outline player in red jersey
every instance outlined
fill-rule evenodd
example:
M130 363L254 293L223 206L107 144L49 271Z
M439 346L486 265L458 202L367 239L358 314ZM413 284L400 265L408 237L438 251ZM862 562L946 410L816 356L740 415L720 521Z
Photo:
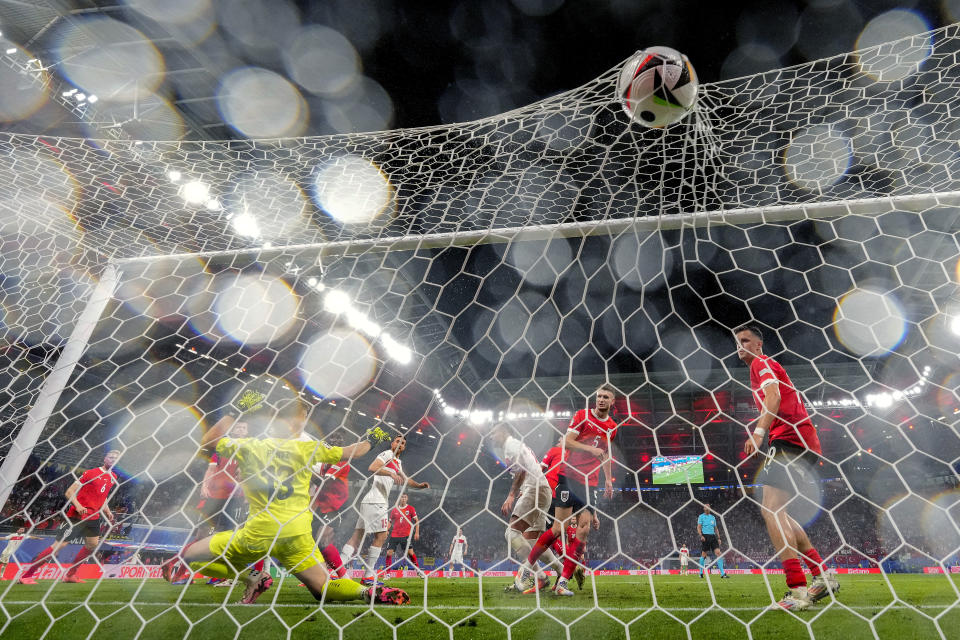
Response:
M408 496L405 492L400 495L399 504L390 511L390 520L392 524L388 546L385 558L385 569L389 570L392 564L395 551L400 549L400 553L412 563L415 569L419 568L417 557L412 547L412 541L419 541L420 535L420 528L418 515L414 506L408 503Z
M595 511L590 503L590 490L598 485L600 470L604 471L604 497L611 500L613 494L610 447L619 427L609 414L615 399L615 390L610 385L603 385L596 392L594 409L580 410L573 417L563 441L564 450L570 450L565 463L561 467L554 499L555 518L552 527L538 539L516 579L518 589L527 591L535 584L533 573L540 555L562 536L565 523L575 514L585 509L591 512ZM577 565L576 559L587 540L591 526L599 526L599 521L592 518L580 518L578 522L577 534L573 544L566 545L563 572L554 589L554 593L561 596L575 595L567 587L568 580L572 577Z
M817 464L821 451L819 439L801 398L782 366L762 352L762 330L755 324L746 324L734 329L740 359L749 366L751 387L760 415L754 430L745 443L744 451L748 456L758 452L769 432L768 450L765 464L757 480L762 486L762 513L770 539L782 562L789 591L777 605L787 610L796 611L806 609L814 602L840 589L836 579L823 572L823 562L801 525L788 514L786 506L797 494L817 483ZM808 590L800 558L805 562L814 578Z
M117 482L117 476L112 470L120 455L119 450L111 450L105 455L102 466L85 471L64 493L69 502L66 511L66 521L59 531L55 542L32 559L29 566L18 578L19 584L36 584L36 580L32 577L50 558L55 558L60 549L68 544L71 537L81 535L84 539L84 545L77 553L64 578L64 582L83 583L75 574L84 559L94 553L100 541L100 515L101 511L112 524L115 518L107 503L112 489Z
M315 465L313 469L314 478L320 480L320 484L315 488L312 506L313 515L312 526L313 535L318 544L327 566L337 577L342 578L346 575L346 569L342 561L339 551L334 543L334 527L340 523L343 509L349 498L348 477L351 471L350 460L341 460L341 462ZM346 441L338 434L333 434L330 440L333 445L342 445Z

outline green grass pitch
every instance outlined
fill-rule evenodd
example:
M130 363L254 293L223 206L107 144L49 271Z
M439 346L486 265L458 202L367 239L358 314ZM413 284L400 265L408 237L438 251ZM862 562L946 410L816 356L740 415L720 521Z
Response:
M356 640L460 638L480 639L507 638L509 624L512 638L566 638L564 626L568 624L571 638L608 639L632 638L645 640L687 638L705 639L748 638L747 623L752 637L782 640L808 638L852 640L874 636L896 639L960 638L960 609L956 593L957 578L935 575L842 575L838 602L827 600L798 615L767 609L772 600L763 576L737 575L728 580L692 576L589 577L583 590L566 599L545 594L538 598L504 593L505 578L478 579L392 580L390 584L408 590L413 602L405 607L369 607L342 604L320 607L294 579L278 582L252 606L235 605L241 592L195 584L184 589L158 580L101 580L79 585L42 580L37 586L1 584L0 613L3 640L105 638L110 640L191 638L195 640L301 638L339 638L338 626L344 628L342 637ZM769 587L777 597L785 590L782 576L769 576ZM653 606L654 589L659 608Z

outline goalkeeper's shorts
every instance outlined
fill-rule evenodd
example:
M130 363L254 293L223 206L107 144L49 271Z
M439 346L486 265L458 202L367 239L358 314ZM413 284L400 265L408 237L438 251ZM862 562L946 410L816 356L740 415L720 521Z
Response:
M295 573L308 569L313 566L324 562L322 555L316 548L316 544L311 534L307 532L296 536L271 539L250 536L242 529L217 533L210 540L209 544L211 552L221 557L239 571L265 557L270 556L274 558L289 571Z

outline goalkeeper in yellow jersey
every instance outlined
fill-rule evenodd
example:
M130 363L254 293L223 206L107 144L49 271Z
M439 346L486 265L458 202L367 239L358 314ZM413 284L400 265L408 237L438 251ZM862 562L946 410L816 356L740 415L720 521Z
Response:
M323 558L312 537L309 487L313 466L319 463L332 463L369 453L371 443L364 441L342 447L331 447L322 442L298 440L307 423L308 405L298 399L291 399L279 406L270 425L268 436L262 439L224 437L234 422L232 415L222 418L202 437L201 450L236 460L242 488L250 506L248 518L240 529L220 532L189 545L182 553L182 559L194 570L213 577L233 578L249 565L266 556L271 556L297 577L319 601L361 601L404 605L409 599L408 595L400 589L368 588L347 578L330 580ZM253 570L244 578L247 585L241 604L251 604L273 584L269 573ZM175 569L180 560L175 558L164 565L164 577L172 582L181 576ZM250 410L249 392L241 398L240 405Z

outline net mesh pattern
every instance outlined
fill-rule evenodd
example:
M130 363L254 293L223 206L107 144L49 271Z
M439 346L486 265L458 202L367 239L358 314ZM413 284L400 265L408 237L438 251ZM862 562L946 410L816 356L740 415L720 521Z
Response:
M3 351L0 446L6 455L24 424L40 424L40 435L3 511L0 525L45 537L63 520L63 492L81 470L97 466L108 447L120 449L116 520L90 570L135 578L116 588L108 579L81 593L58 583L30 593L11 583L0 591L3 631L50 635L72 615L80 634L92 638L115 624L145 635L158 625L187 634L248 631L262 624L281 636L319 629L344 635L437 626L446 635L471 622L493 634L572 633L594 625L612 635L636 637L651 625L688 638L719 628L737 637L781 630L816 636L834 624L869 637L906 629L931 637L950 637L959 595L950 576L928 575L920 589L902 580L904 571L951 572L960 542L957 516L957 363L958 271L956 27L880 47L748 78L702 86L699 107L689 120L661 132L632 126L614 102L615 69L579 89L492 119L435 128L312 139L207 142L97 141L0 134L0 257ZM309 435L349 443L374 425L408 436L405 471L432 488L409 494L420 515L423 583L407 582L415 606L353 618L359 609L328 604L318 609L294 580L281 582L249 614L232 612L231 597L166 585L148 564L124 575L118 564L133 549L165 560L193 534L206 458L196 456L201 436L250 388L274 402L298 396L311 404ZM570 414L588 406L601 383L615 386L614 498L596 494L599 528L589 537L587 586L566 602L501 594L521 559L507 549L501 510L511 480L489 431L500 420L539 457L566 432ZM821 616L767 611L783 589L775 550L765 534L756 484L761 459L741 451L757 409L730 330L749 319L765 328L765 350L786 368L819 429L824 451L815 492L798 497L790 507L831 569L876 575L838 575L847 591L820 604ZM675 584L676 550L684 543L697 555L696 519L707 501L716 511L725 566L752 586L729 588L713 574L693 597ZM701 482L654 484L654 458L695 454L704 466ZM443 577L458 526L469 541L466 574L483 576L479 589ZM367 459L355 461L350 486L353 506L368 486ZM97 291L107 299L84 336L77 330ZM66 366L70 376L62 389L48 383ZM348 515L336 535L341 545L355 521ZM266 419L250 418L254 434L266 429Z

